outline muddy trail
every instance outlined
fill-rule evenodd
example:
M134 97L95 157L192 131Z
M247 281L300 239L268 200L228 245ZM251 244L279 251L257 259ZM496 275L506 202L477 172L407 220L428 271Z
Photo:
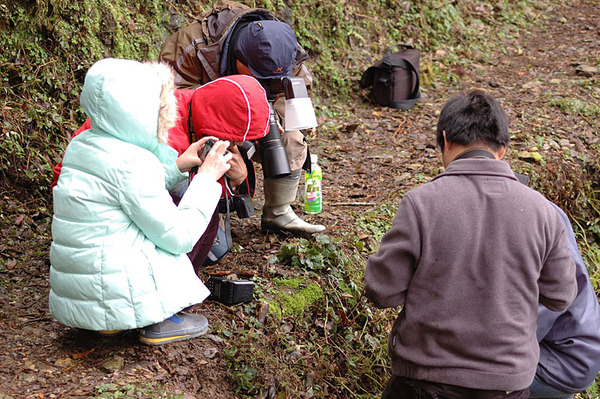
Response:
M423 90L424 97L413 110L405 111L374 107L365 101L363 93L357 91L352 103L331 103L331 107L351 116L340 119L319 116L320 125L334 126L325 133L320 128L308 138L312 152L318 154L324 177L323 187L324 209L321 214L306 216L307 220L322 223L328 227L326 235L342 238L346 232L355 230L356 216L386 202L397 202L404 191L429 179L441 171L441 161L435 143L436 116L447 97L458 89L483 88L499 99L509 114L513 141L507 160L516 167L538 169L533 152L542 156L549 174L556 163L575 169L600 139L600 122L596 119L564 112L557 106L548 105L551 98L577 98L597 104L600 93L598 66L600 51L600 6L596 0L582 0L541 11L545 16L543 25L504 36L494 54L463 54L469 60L466 67L455 67L452 71L460 80L460 84L441 83ZM45 202L16 191L2 192L1 240L0 298L2 302L0 332L0 398L89 398L116 387L137 386L137 397L143 397L144 387L155 383L166 384L171 392L184 394L186 398L227 398L240 397L234 391L234 381L225 359L224 351L236 343L219 328L201 338L158 347L140 345L136 331L109 338L63 326L49 314L47 301L51 210L41 205ZM275 275L291 275L295 269L269 262L283 244L294 238L286 235L265 235L260 230L259 216L248 219L233 219L233 239L238 249L219 264L206 269L202 276L235 274L241 278L256 278L262 282ZM230 307L208 300L191 311L205 314L212 326L225 325L230 332L242 327L247 316L241 306ZM294 398L311 396L306 391L284 392L276 383L277 375L265 379L264 397ZM551 190L569 184L559 173L546 186ZM439 54L423 54L423 62L434 62ZM568 195L553 199L568 207ZM261 205L262 190L260 183L255 201ZM586 91L581 82L588 82L595 89ZM339 397L333 387L326 396ZM271 371L267 369L258 372L267 376Z

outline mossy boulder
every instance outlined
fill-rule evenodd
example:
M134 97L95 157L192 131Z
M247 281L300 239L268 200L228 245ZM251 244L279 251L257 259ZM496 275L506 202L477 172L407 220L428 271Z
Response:
M315 282L302 278L280 278L273 281L274 286L273 290L274 294L273 298L270 302L269 313L278 319L285 317L297 317L303 314L312 306L320 302L324 299L324 293L322 288Z

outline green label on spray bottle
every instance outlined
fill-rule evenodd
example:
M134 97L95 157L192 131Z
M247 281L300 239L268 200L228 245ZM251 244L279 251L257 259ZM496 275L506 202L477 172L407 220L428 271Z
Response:
M305 210L306 213L318 213L322 211L322 172L321 168L317 163L317 156L311 153L311 173L305 172L305 190L304 194Z

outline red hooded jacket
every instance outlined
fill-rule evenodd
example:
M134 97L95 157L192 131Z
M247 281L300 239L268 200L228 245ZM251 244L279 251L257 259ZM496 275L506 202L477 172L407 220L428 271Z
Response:
M258 81L252 77L244 75L232 75L217 79L194 90L176 89L175 94L177 101L179 117L175 126L169 130L169 145L181 155L189 146L190 142L211 135L223 140L236 141L250 141L259 139L267 135L269 123L269 106L266 97L266 93ZM53 168L53 180L51 188L55 186L58 180L62 166L62 160ZM91 128L90 118L73 134L73 137ZM190 110L192 110L192 123L194 130L191 136L189 130ZM253 186L250 193L254 192Z

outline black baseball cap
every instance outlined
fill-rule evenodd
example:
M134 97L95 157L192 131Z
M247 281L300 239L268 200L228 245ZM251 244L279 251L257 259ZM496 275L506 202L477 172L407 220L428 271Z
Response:
M234 53L236 58L249 68L255 78L264 79L291 76L293 63L296 57L297 49L297 40L294 31L284 22L272 20L263 20L261 21L253 21L241 29L234 44Z

